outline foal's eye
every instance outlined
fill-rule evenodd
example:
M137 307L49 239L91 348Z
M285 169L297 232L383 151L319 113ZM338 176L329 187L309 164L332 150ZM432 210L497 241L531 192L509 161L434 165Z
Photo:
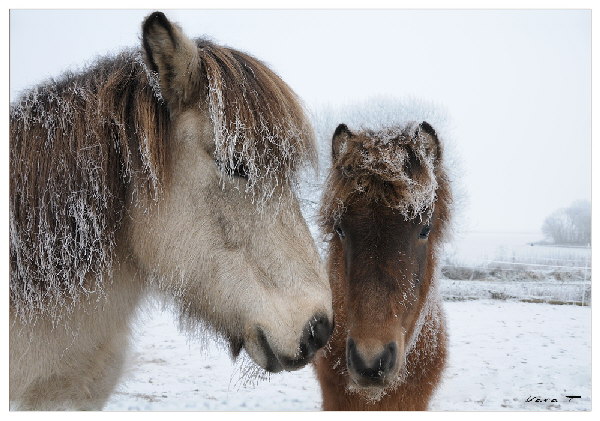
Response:
M428 224L422 228L422 229L419 235L419 238L422 239L427 239L429 235L431 228L432 227Z
M345 236L345 234L342 228L338 225L336 225L334 229L335 229L335 231L338 235L339 237L343 239Z

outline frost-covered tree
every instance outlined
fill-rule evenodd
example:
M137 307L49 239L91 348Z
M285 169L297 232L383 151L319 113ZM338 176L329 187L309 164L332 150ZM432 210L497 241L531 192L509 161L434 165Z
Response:
M547 238L557 244L565 244L588 245L591 243L591 205L589 201L575 201L570 207L560 209L555 211L546 218L542 226L542 232Z

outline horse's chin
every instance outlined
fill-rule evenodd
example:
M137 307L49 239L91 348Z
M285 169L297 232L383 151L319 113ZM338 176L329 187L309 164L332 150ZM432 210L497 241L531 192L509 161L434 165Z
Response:
M231 337L227 340L229 340L230 350L232 358L235 360L239 355L244 346L244 342L243 338L237 337Z

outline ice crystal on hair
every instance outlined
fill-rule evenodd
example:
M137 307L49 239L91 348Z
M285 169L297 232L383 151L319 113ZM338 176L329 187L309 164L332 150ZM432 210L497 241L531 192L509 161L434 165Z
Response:
M140 50L134 56L135 63L143 69L146 75L148 82L151 87L155 97L158 101L162 103L164 101L160 87L159 76L158 72L153 71L149 69Z
M328 196L324 197L323 213L325 220L336 221L342 216L349 201L359 199L380 203L399 212L408 220L418 218L422 221L427 221L432 216L438 185L436 174L437 147L414 121L406 125L386 127L378 131L364 130L358 132L346 139L339 155L333 164L334 168L324 190Z
M297 97L283 81L258 60L236 51L218 47L204 40L197 40L201 59L208 83L208 109L214 132L215 146L215 160L220 163L224 182L232 176L233 170L242 164L246 171L247 181L243 190L259 205L281 192L294 186L295 176L302 163L316 161L316 150L313 130Z
M69 313L77 302L93 293L102 296L104 284L112 279L111 271L115 245L115 234L121 224L129 190L133 196L132 202L156 200L160 192L166 151L164 141L167 137L169 125L166 109L157 102L159 95L146 68L139 60L139 52L126 51L114 57L101 59L80 73L67 73L57 80L50 80L26 92L11 106L10 115L10 246L11 268L10 287L11 303L18 317L24 322L31 321L36 313L53 313L53 321Z

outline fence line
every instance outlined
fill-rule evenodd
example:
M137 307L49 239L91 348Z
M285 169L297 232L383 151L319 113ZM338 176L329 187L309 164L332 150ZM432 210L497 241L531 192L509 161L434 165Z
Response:
M587 261L591 260L586 256L583 256L579 258L574 259L564 258L559 258L541 257L531 256L529 257L519 257L519 260L522 261L526 260L537 261L543 260L548 261L569 262L576 262Z
M583 267L579 266L574 266L552 265L539 264L531 263L512 262L502 261L488 261L487 263L505 264L512 265L520 265L529 266L546 267L567 268L571 269L590 270L592 270L590 266Z
M477 270L500 271L523 272L524 269L498 268L496 267L492 268L488 268L480 266L469 266L449 265L445 265L447 266L442 265L442 269L445 267L449 268L453 268L464 269L473 271ZM541 273L548 273L548 270L536 269L529 269L528 272ZM575 270L554 270L551 272L558 273L566 273L575 272Z

